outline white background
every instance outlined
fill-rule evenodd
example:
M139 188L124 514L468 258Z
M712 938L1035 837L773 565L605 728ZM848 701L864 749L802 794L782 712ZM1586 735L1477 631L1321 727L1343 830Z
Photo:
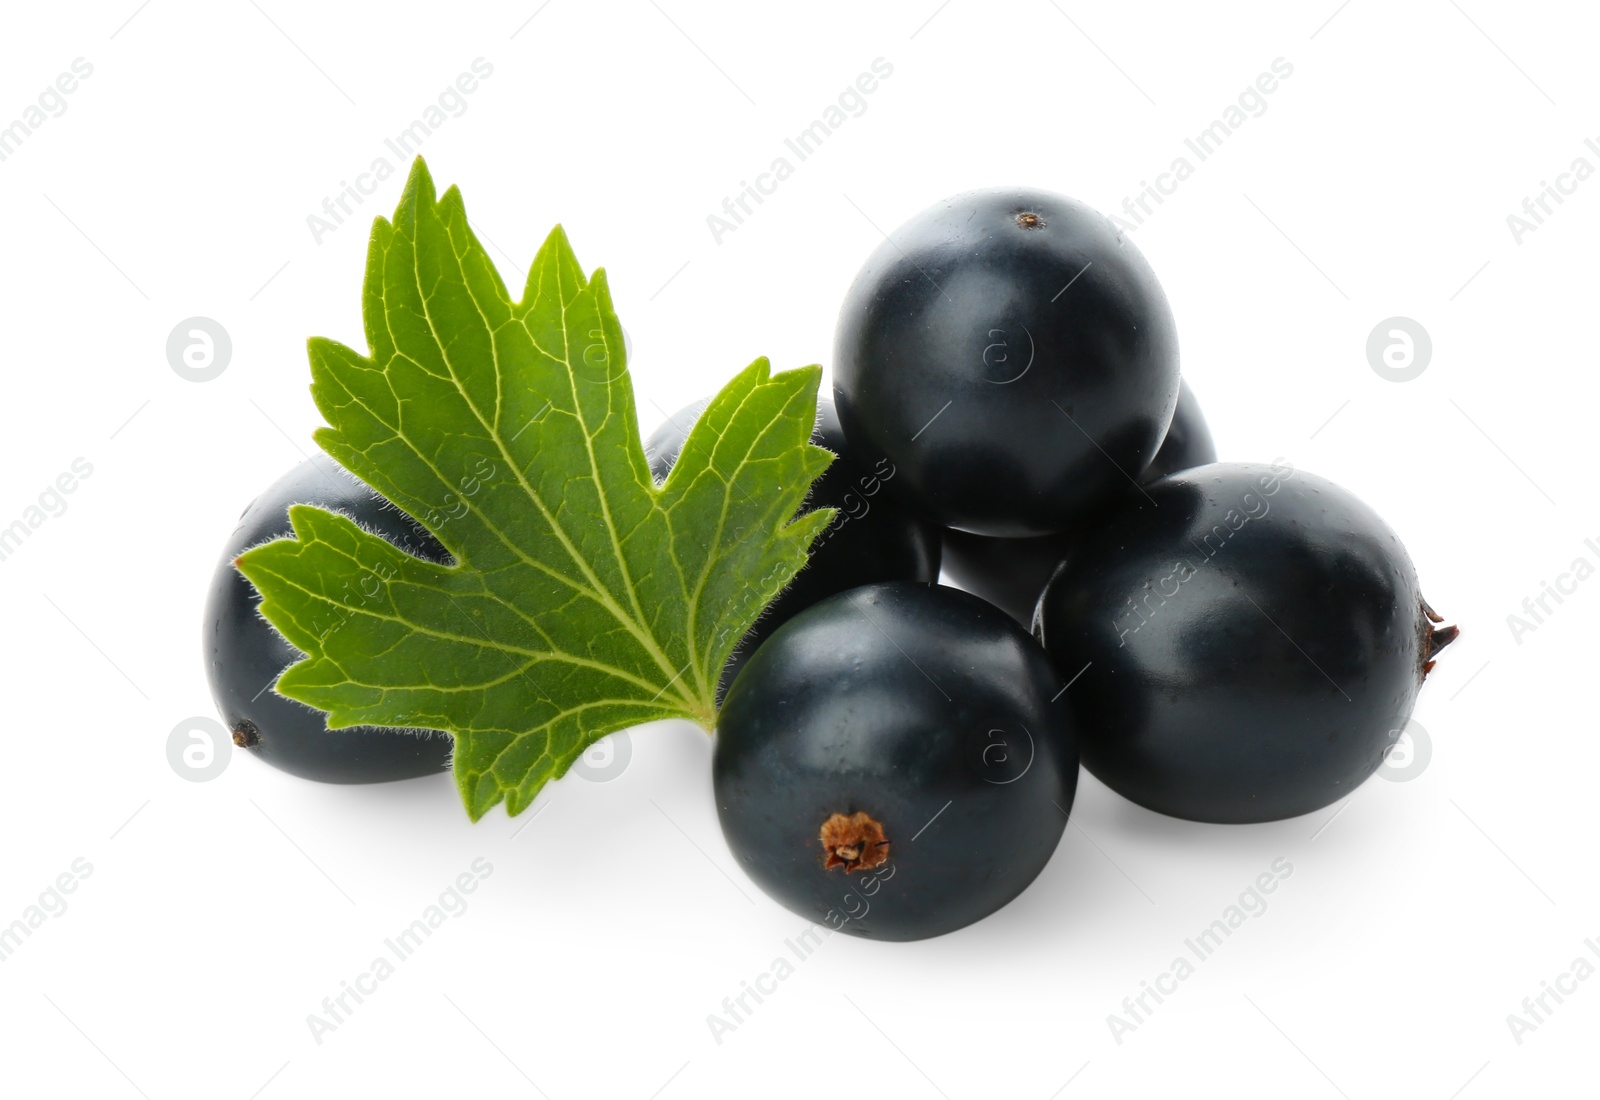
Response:
M1600 940L1595 864L1594 642L1600 581L1587 581L1519 640L1506 619L1594 548L1595 248L1600 182L1589 180L1519 243L1505 219L1600 137L1593 15L1571 5L1484 2L1132 5L1049 2L696 6L687 0L452 5L128 1L11 8L0 47L0 122L16 117L78 56L95 67L67 104L0 165L0 290L5 332L0 527L81 456L94 472L0 569L6 713L0 925L15 919L79 856L93 866L68 902L0 965L0 1087L21 1095L249 1097L369 1095L1083 1097L1230 1095L1481 1098L1589 1093L1600 981L1589 979L1518 1043L1506 1021ZM468 823L447 776L363 789L304 783L241 756L214 782L188 783L167 764L167 735L183 719L212 713L198 647L204 584L242 506L313 446L304 339L315 333L357 343L365 226L399 197L401 171L319 245L305 219L358 173L479 56L494 73L422 148L441 187L455 182L513 284L552 224L564 223L584 264L607 266L628 329L644 429L763 353L780 368L827 360L842 291L884 231L941 197L974 186L1027 183L1116 211L1281 56L1294 75L1133 234L1162 279L1177 317L1185 366L1226 459L1289 459L1366 497L1406 540L1430 601L1464 629L1423 691L1417 714L1433 756L1412 782L1370 781L1337 808L1251 828L1186 824L1137 809L1086 777L1059 853L1030 891L994 917L946 938L901 946L833 936L719 1045L706 1018L772 964L805 923L764 898L736 869L716 827L704 734L677 724L632 732L632 764L613 782L559 781L525 817ZM705 219L881 56L894 75L735 232L715 243ZM480 855L494 870L455 916L319 1046L305 1022ZM1279 856L1294 867L1269 903L1119 1044L1106 1022ZM167 365L168 332L198 314L231 333L234 357L215 382L186 382ZM1367 334L1395 314L1426 326L1435 354L1414 382L1386 381L1367 363Z

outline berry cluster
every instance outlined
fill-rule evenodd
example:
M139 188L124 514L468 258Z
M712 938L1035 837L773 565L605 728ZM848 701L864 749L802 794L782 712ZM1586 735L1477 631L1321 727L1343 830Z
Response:
M873 939L935 936L985 916L1019 895L1044 867L1068 822L1080 762L1118 793L1159 812L1207 822L1260 822L1312 812L1346 795L1378 768L1404 727L1435 654L1454 637L1421 598L1414 569L1392 530L1346 490L1285 464L1220 463L1192 392L1180 381L1175 326L1165 297L1145 258L1102 214L1060 195L1008 190L958 195L911 219L868 259L842 306L833 365L834 401L819 438L851 473L870 468L884 484L883 528L909 538L922 522L942 527L943 571L982 600L908 568L894 575L884 536L847 525L817 552L810 587L791 586L771 627L757 628L721 713L713 767L723 833L745 870L776 899L803 915ZM849 510L837 488L819 485L813 501Z
M832 398L821 398L813 441L838 457L812 487L809 505L837 510L804 568L759 619L721 675L712 777L722 830L740 865L776 900L809 918L864 937L906 941L941 934L984 918L1021 893L1047 864L1069 820L1080 762L1117 793L1161 813L1205 822L1262 822L1308 813L1344 797L1374 772L1401 734L1436 654L1456 636L1422 598L1414 569L1393 530L1348 491L1285 463L1222 463L1179 365L1176 329L1165 295L1144 256L1099 212L1058 194L1000 189L956 196L911 219L870 256L848 292L837 327ZM423 775L448 766L449 738L373 728L328 730L325 715L267 689L296 653L256 612L256 593L232 563L249 546L289 534L288 505L318 503L432 562L450 557L429 532L343 471L308 461L248 508L216 571L207 612L208 669L215 698L238 744L291 773L340 783ZM707 402L672 415L644 444L654 478L664 483Z

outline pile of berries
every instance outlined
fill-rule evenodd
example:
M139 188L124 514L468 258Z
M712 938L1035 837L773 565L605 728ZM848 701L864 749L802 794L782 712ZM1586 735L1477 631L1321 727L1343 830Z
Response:
M1157 812L1203 822L1256 823L1310 813L1343 798L1376 771L1401 734L1436 654L1456 636L1421 596L1414 568L1393 530L1346 490L1286 463L1217 463L1211 435L1180 372L1176 329L1165 295L1145 258L1103 214L1062 195L1010 189L956 195L906 222L869 257L847 295L836 331L831 398L821 397L814 442L839 456L812 489L809 505L839 510L805 568L767 610L723 673L713 768L718 814L730 848L748 874L778 901L808 918L860 936L904 941L946 933L990 914L1024 891L1051 858L1071 813L1080 763L1117 793ZM360 483L309 462L275 485L247 511L215 577L207 624L213 691L237 741L292 773L350 783L425 774L445 765L449 740L393 730L327 730L318 713L262 689L296 654L255 612L253 589L230 565L240 549L289 531L284 509L295 500L338 509L432 561L444 554L429 535ZM673 415L645 444L657 480L665 479L705 401Z

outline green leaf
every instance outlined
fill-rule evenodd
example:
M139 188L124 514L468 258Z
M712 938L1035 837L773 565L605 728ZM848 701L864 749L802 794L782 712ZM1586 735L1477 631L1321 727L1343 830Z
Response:
M262 612L306 657L279 677L278 692L327 712L331 729L367 724L445 730L455 737L453 768L468 811L475 820L502 799L513 816L605 734L646 721L679 716L713 728L718 673L761 611L806 562L809 545L833 518L831 509L795 515L832 455L810 444L820 367L773 374L763 358L733 377L698 420L664 486L654 485L643 449L621 335L603 270L586 279L560 227L551 232L532 265L521 300L514 301L469 224L456 188L436 199L432 179L419 158L392 221L374 224L365 279L364 315L369 355L323 338L310 341L314 399L328 424L315 438L332 457L426 526L454 556L449 566L418 560L344 517L301 504L289 510L295 536L252 548L237 564L263 596Z

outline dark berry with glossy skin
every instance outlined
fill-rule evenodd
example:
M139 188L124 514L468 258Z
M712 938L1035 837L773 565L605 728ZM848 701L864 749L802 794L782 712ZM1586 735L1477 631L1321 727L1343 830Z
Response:
M1192 390L1186 381L1182 381L1175 413L1166 435L1155 457L1139 478L1141 483L1147 483L1176 472L1216 462L1218 455L1212 434Z
M1456 636L1456 627L1434 627L1439 620L1422 597L1413 565L1393 530L1366 505L1336 484L1285 465L1216 463L1160 479L1084 536L1045 589L1039 607L1039 634L1065 676L1081 673L1068 691L1087 769L1116 791L1150 809L1182 818L1223 823L1272 821L1313 812L1349 794L1378 768L1405 726L1436 654Z
M899 580L930 582L937 580L940 566L940 534L938 526L911 513L884 490L895 477L895 469L884 461L867 467L858 461L842 432L832 402L824 395L818 400L818 423L811 440L838 456L813 485L806 507L833 507L840 513L813 545L809 563L767 609L743 641L723 672L719 693L725 693L740 668L759 645L793 615L828 596L863 584ZM644 443L654 477L662 482L674 464L690 430L708 403L709 397L684 408L661 425Z
M1028 537L1058 532L1152 461L1172 419L1179 388L1178 342L1169 304L1152 270L1133 243L1099 212L1072 199L1042 191L1007 189L960 194L914 216L870 256L846 296L835 336L834 392L845 434L866 464L885 457L899 470L891 489L946 526L992 536Z
M1023 539L1005 539L946 529L943 536L942 560L945 573L962 587L996 604L1025 626L1031 626L1039 595L1057 566L1064 560L1083 522L1059 534ZM1218 460L1212 436L1190 387L1183 381L1173 420L1162 446L1139 480L1144 484L1171 473Z
M1077 754L1070 712L1058 695L1060 677L1036 641L999 610L969 594L937 586L895 582L836 594L794 616L755 652L722 705L714 745L714 786L722 832L743 869L775 900L810 920L874 940L913 940L947 933L991 914L1022 892L1046 864L1061 837L1076 789Z
M361 783L413 778L447 769L453 741L443 733L363 727L328 730L325 713L277 694L272 687L280 673L303 656L259 614L259 594L232 564L242 552L263 542L293 534L287 513L290 504L309 504L343 514L413 554L434 562L448 561L448 553L424 528L326 456L320 455L295 467L249 504L224 548L208 592L203 640L208 678L216 705L235 742L274 767L304 778L337 783Z

